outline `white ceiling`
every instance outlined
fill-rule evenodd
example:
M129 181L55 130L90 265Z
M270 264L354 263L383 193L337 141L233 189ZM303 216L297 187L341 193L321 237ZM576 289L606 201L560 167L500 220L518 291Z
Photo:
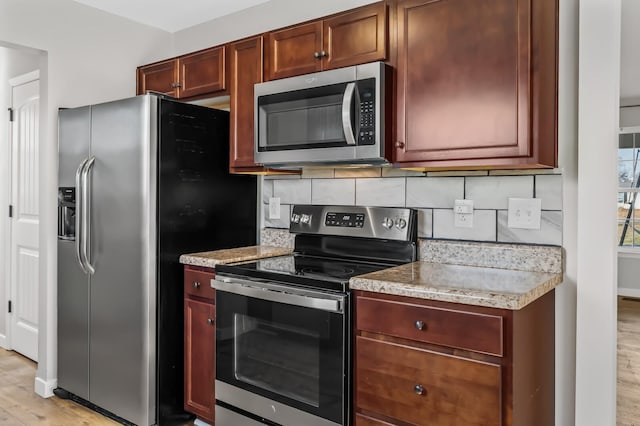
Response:
M74 1L141 23L167 31L172 33L219 17L269 1L268 0L139 0L74 0Z

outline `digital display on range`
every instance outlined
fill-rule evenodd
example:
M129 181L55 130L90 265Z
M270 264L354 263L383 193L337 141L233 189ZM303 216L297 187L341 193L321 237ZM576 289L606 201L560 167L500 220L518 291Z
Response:
M365 218L365 214L357 213L343 213L331 212L327 214L325 220L325 226L350 227L359 228L363 228Z

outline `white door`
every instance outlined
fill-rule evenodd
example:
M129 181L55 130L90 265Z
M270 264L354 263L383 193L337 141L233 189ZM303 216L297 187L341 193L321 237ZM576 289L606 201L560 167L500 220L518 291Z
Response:
M13 121L11 125L11 196L12 215L10 229L10 298L11 304L10 323L10 348L37 362L38 342L38 316L39 306L38 299L39 265L39 134L39 73L36 71L8 80L11 87L11 101L13 112Z

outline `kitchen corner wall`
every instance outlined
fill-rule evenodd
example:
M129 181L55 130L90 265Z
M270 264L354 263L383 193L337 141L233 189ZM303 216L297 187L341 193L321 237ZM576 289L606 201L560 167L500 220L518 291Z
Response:
M562 178L560 169L555 170L435 172L419 172L388 168L346 169L305 169L301 176L267 176L262 179L262 228L288 228L291 206L295 204L360 205L418 208L419 213L418 237L427 238L493 242L562 245ZM508 198L540 198L542 206L541 226L539 230L507 228ZM453 206L456 199L469 199L474 201L473 228L460 228L454 226ZM280 198L281 206L280 219L270 219L268 213L268 202L271 197Z

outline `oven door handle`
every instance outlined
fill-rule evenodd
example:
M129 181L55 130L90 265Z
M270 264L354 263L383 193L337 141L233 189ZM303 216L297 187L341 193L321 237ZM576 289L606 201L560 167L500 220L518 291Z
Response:
M313 296L311 291L296 291L297 289L288 287L284 290L285 286L271 285L267 283L258 282L254 283L249 281L232 279L227 277L217 277L211 280L211 287L217 290L263 300L283 303L296 306L305 307L331 312L342 313L344 309L344 298L340 296L325 295L316 293L319 297Z

